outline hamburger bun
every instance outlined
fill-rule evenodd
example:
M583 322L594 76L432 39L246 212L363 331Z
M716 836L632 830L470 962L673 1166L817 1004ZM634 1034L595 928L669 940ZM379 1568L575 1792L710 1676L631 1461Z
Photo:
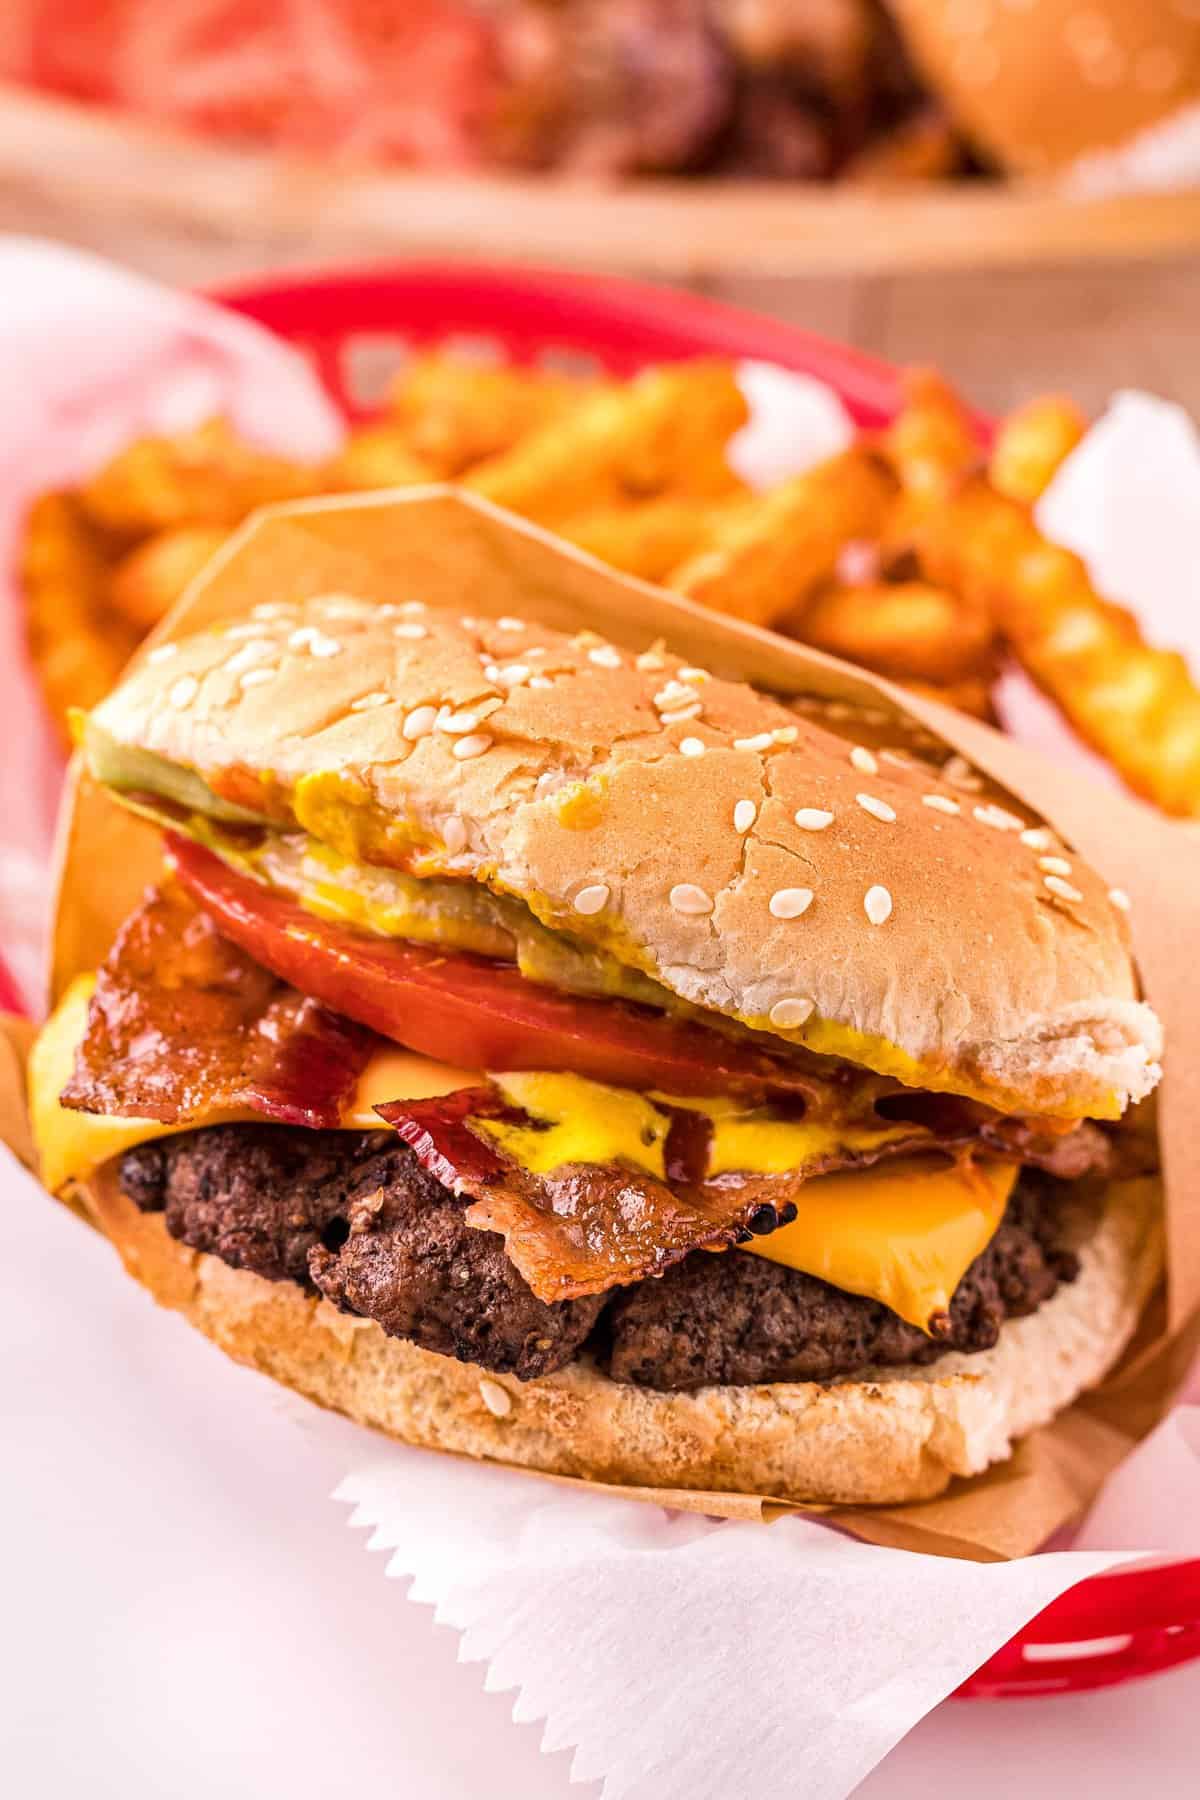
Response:
M1118 148L1200 101L1200 3L1196 0L892 0L892 7L917 66L967 136L1006 169L1035 174L1064 168L1090 153Z
M113 1164L78 1190L87 1213L112 1240L128 1270L161 1304L181 1313L226 1353L328 1408L415 1445L611 1484L757 1494L816 1504L898 1503L925 1498L1009 1455L1015 1440L1043 1424L1104 1376L1127 1345L1162 1266L1161 1196L1153 1178L1112 1183L1097 1202L1076 1212L1081 1273L1030 1316L1007 1321L993 1350L829 1384L789 1383L665 1393L614 1383L585 1361L541 1380L520 1383L389 1338L375 1322L349 1318L287 1281L272 1283L186 1247L169 1236L161 1215L143 1215L121 1192Z
M1103 880L1030 816L908 754L866 750L822 715L799 714L744 683L724 680L655 651L637 657L586 633L574 638L514 619L480 620L339 596L257 608L251 619L156 648L91 717L92 763L144 751L199 774L228 798L300 824L356 861L378 833L421 848L420 874L473 878L525 902L541 921L641 969L681 1001L925 1087L967 1093L1010 1112L1110 1117L1154 1086L1161 1044L1157 1018L1139 999L1125 921ZM127 784L145 786L145 763L134 761Z

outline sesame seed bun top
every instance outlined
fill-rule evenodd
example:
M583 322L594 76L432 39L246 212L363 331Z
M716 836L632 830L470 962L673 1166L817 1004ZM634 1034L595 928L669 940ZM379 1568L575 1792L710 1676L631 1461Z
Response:
M1200 99L1200 0L892 0L892 7L923 75L946 102L961 127L1006 168L1032 173L1065 167L1086 153L1119 147Z
M276 811L344 848L349 837L382 861L384 832L419 855L418 873L476 879L522 898L544 922L613 951L686 1001L926 1086L973 1094L1011 1111L1110 1117L1155 1085L1161 1033L1155 1016L1139 999L1119 896L1025 808L989 794L944 748L925 762L911 750L853 741L853 720L803 712L653 648L638 657L585 633L573 638L516 618L487 620L333 594L293 605L259 605L248 618L153 650L92 716L107 738L195 770L219 787L264 774Z

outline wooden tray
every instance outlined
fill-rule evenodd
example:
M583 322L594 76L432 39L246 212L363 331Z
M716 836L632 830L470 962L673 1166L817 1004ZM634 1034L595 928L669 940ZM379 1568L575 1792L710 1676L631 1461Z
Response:
M270 246L274 261L426 255L578 265L685 280L710 276L856 274L1160 256L1200 245L1200 189L1080 200L1030 182L925 184L874 190L790 184L645 178L617 186L541 177L430 174L368 169L223 145L179 131L0 83L0 223L28 224L116 249L122 232L155 238L167 264L172 238L186 251L245 242Z

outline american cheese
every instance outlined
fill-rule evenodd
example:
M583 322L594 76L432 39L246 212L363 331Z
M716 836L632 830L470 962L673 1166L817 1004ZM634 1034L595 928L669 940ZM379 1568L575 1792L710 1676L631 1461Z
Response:
M995 1233L1016 1180L1019 1165L1009 1162L988 1162L969 1167L947 1166L943 1159L927 1156L901 1159L869 1169L826 1176L802 1190L796 1221L744 1246L747 1251L821 1279L842 1290L880 1300L902 1318L925 1331L936 1314L945 1312L964 1273Z
M796 1222L745 1245L744 1249L884 1303L922 1330L946 1307L968 1266L993 1236L1017 1176L1016 1164L991 1162L972 1168L949 1167L936 1156L884 1163L874 1169L814 1178L802 1188ZM623 1162L661 1179L669 1115L649 1097L567 1075L532 1073L493 1076L507 1097L539 1120L540 1130L491 1120L479 1124L534 1173L570 1162ZM76 1112L58 1104L83 1033L95 977L77 978L38 1037L30 1059L31 1114L44 1182L53 1192L87 1177L103 1164L142 1143L203 1125L253 1120L260 1117L245 1109L217 1112L181 1125ZM777 1119L728 1099L671 1099L670 1104L705 1112L713 1124L709 1174L735 1170L767 1175L802 1169L838 1146L865 1148L894 1138L902 1127L843 1128ZM373 1106L386 1100L427 1098L480 1082L479 1072L453 1068L391 1046L372 1057L341 1120L345 1129L371 1129L381 1124Z

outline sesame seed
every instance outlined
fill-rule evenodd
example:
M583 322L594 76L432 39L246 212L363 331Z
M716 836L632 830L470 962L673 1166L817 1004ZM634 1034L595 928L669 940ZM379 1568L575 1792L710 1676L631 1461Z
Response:
M422 614L426 611L426 604L419 600L411 600L401 604L399 610L403 615L411 617Z
M496 620L496 629L505 632L520 632L526 629L525 623L522 619L512 616L502 616Z
M903 770L911 770L913 766L912 759L898 750L888 748L878 751L878 760Z
M790 745L796 741L799 735L797 726L787 726L774 729L771 734L773 742L778 745Z
M588 651L588 660L594 665L609 669L618 669L622 667L621 657L616 649L609 645L602 645Z
M156 647L149 652L147 660L150 664L159 664L178 654L178 645L170 642Z
M260 626L253 622L243 622L226 628L222 635L228 640L243 640L261 636Z
M1046 827L1024 829L1020 835L1020 843L1034 850L1049 850L1053 843L1053 835Z
M693 883L679 883L670 889L669 902L673 909L685 915L700 915L712 912L713 901L704 889Z
M895 822L897 816L893 808L885 802L867 793L858 793L855 798L859 806L871 815L882 822Z
M669 680L653 698L653 703L656 708L672 707L682 703L690 703L698 701L699 697L692 688L677 680Z
M1113 906L1123 912L1129 912L1132 905L1129 894L1119 888L1110 888L1108 892L1108 899Z
M251 617L262 620L271 620L291 615L292 609L283 603L260 603L252 608Z
M773 917L783 920L790 920L801 916L810 906L814 897L813 890L801 887L779 889L770 897L769 910Z
M326 617L335 618L361 617L364 611L364 603L360 600L345 596L333 596L321 600L317 603Z
M702 739L692 736L682 739L679 746L681 754L687 757L696 757L704 754L706 747Z
M481 622L477 617L463 614L460 618L460 626L466 631L475 631L480 628Z
M770 748L772 740L769 731L749 737L735 739L733 746L737 751L761 752Z
M541 646L528 646L523 651L523 655L528 659L541 658L545 657L548 653L545 647Z
M432 705L426 705L415 708L406 718L401 733L406 740L413 741L424 737L434 730L437 719L437 709Z
M478 1385L480 1397L487 1410L496 1418L506 1417L511 1412L513 1403L510 1395L500 1384L488 1378L481 1378Z
M952 785L969 792L979 791L982 786L982 780L971 768L964 757L956 753L948 759L941 771L943 779Z
M834 816L833 812L815 808L803 808L794 813L794 822L802 830L813 832L825 829L833 822Z
M458 815L449 815L442 826L442 834L445 847L451 855L456 856L466 847L467 837L465 822Z
M529 679L529 686L536 689L543 690L551 688L554 685L551 679L543 675L535 675Z
M428 635L428 626L418 621L403 621L392 628L394 637L398 639L415 640L425 639Z
M308 646L314 639L318 639L323 635L318 627L309 625L299 627L291 632L287 641L290 648L302 649Z
M326 659L341 653L342 645L337 639L320 634L310 640L309 647L310 655L315 658Z
M739 799L735 805L733 815L734 828L740 834L744 834L752 828L757 816L757 807L755 802L749 799Z
M456 759L462 761L473 759L483 754L492 746L493 740L489 733L477 733L472 735L457 738L453 746L453 754Z
M249 669L239 677L239 687L244 690L267 683L273 680L277 672L275 668L261 667Z
M662 654L654 650L649 650L638 655L635 660L637 669L643 672L655 672L663 670L666 666L666 661Z
M771 1008L768 1016L771 1024L781 1029L791 1029L801 1026L814 1012L814 1003L811 999L803 997L789 997L777 1001Z
M699 717L702 711L702 703L697 700L693 704L670 711L660 712L660 723L665 726L684 722Z
M439 712L436 722L438 729L450 735L465 735L475 732L480 722L480 713L472 708L455 711L444 706Z
M171 687L167 696L168 702L172 707L181 708L187 706L195 697L199 691L199 682L194 675L189 674L179 678Z
M1005 830L1010 829L1009 821L1013 816L1005 814L1003 810L990 804L975 805L972 810L974 818L980 823L999 830Z
M1048 891L1062 900L1072 902L1080 902L1083 897L1081 892L1066 881L1054 874L1044 876L1044 884Z
M498 682L500 677L500 671L497 665L484 655L481 659L482 671L486 679L492 682Z
M487 672L490 678L506 688L512 688L520 685L530 678L530 671L527 665L518 663L510 665L497 671L494 666L490 666Z
M861 772L871 774L879 773L877 760L870 750L863 746L855 745L850 752L850 760L853 766Z
M886 922L893 910L893 901L889 890L881 885L874 885L866 891L864 899L864 910L871 925L879 926Z
M1044 872L1048 874L1066 877L1072 873L1072 865L1066 858L1050 855L1044 855L1038 858L1038 867Z
M602 883L594 883L581 888L574 897L573 904L575 911L586 916L591 916L601 911L608 901L610 894L609 885Z
M926 806L949 816L958 815L961 810L960 803L952 798L937 793L922 795L922 803Z
M227 672L233 674L252 667L257 662L274 653L276 646L270 639L256 638L245 643L234 655L229 658L225 666Z
M351 705L351 711L358 712L370 710L389 702L390 697L387 693L380 691L373 691L359 697Z
M702 668L689 666L680 668L678 672L679 680L687 682L707 681L711 679L710 672Z
M854 709L844 702L832 701L825 703L824 708L825 713L828 718L837 721L849 720L853 715Z

